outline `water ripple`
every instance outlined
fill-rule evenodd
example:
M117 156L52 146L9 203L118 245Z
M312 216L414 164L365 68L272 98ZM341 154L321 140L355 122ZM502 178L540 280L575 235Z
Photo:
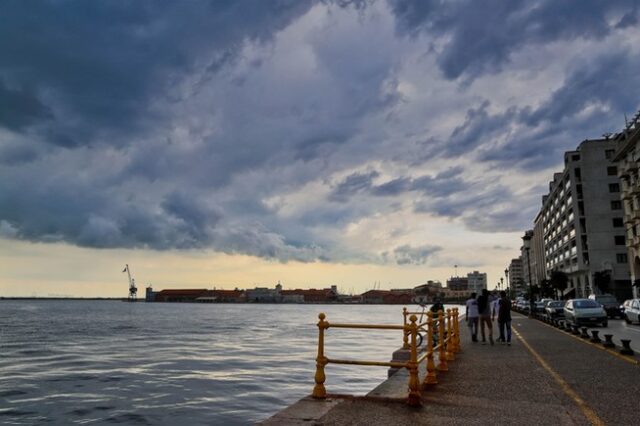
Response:
M44 424L65 425L125 424L156 425L246 424L265 418L311 392L317 346L317 314L322 310L332 322L402 323L401 306L253 305L214 304L210 305L125 303L112 301L0 301L0 423L20 425ZM386 361L401 343L400 332L373 333L367 330L328 330L326 346L328 356ZM326 386L330 392L364 394L387 377L385 368L328 365Z

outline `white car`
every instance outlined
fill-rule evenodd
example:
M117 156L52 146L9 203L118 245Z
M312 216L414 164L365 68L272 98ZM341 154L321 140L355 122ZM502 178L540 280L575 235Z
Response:
M607 314L603 307L596 301L589 299L570 299L565 303L564 312L565 320L576 325L592 325L599 324L606 328L608 324Z
M632 299L624 302L624 318L627 323L638 322L640 323L640 299Z

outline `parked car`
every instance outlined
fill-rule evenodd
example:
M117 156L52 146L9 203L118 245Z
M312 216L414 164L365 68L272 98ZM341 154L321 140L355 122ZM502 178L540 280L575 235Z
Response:
M630 324L631 323L636 322L640 323L640 299L632 299L624 302L624 317L626 322Z
M534 305L534 312L539 313L544 313L545 309L545 306L546 302L542 301L536 301Z
M592 325L599 324L606 328L608 324L608 318L607 313L602 305L594 300L590 299L570 299L565 303L564 310L564 315L567 322L578 325Z
M517 310L525 312L525 311L528 312L530 307L529 306L529 302L525 300L519 300L517 303L516 308L517 306Z
M624 316L620 309L620 305L613 295L609 294L595 295L593 294L589 296L589 299L593 300L601 304L604 308L609 318L620 317L618 318L623 318Z
M545 315L549 318L553 319L555 318L564 317L564 301L556 301L552 300L546 304L545 309Z

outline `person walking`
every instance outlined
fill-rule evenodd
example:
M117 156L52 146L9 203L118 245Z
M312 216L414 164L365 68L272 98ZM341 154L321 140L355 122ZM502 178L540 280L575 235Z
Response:
M492 323L494 323L499 310L499 302L500 298L498 295L497 291L494 290L490 295L490 308ZM500 342L504 342L504 338L503 340L501 335L497 341Z
M506 343L509 347L511 343L511 301L507 296L505 291L500 291L500 298L498 301L498 307L497 311L499 331L500 335L500 340L502 344Z
M478 304L476 298L476 294L474 291L466 302L466 308L465 315L469 329L471 334L472 342L477 342L478 322L478 314L479 316L478 308Z
M491 304L492 300L487 289L482 289L482 293L477 300L479 316L479 321L481 332L482 340L482 344L486 344L485 325L487 326L488 330L488 334L489 340L491 345L494 345L493 336L491 316Z

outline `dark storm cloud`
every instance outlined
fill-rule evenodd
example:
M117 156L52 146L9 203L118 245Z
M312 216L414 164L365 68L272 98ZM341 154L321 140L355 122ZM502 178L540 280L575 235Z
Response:
M510 173L547 168L562 161L561 154L584 138L597 136L637 108L640 63L614 35L630 35L638 19L631 2L538 2L354 1L238 1L172 2L4 1L0 24L0 235L32 241L62 241L81 246L167 249L211 249L230 254L246 254L284 261L379 259L375 253L352 253L342 231L361 219L397 211L414 202L415 210L462 221L468 228L485 232L518 229L531 220L532 209L522 208L532 194L517 195L499 181ZM565 81L558 87L521 88L523 82L515 79L518 100L493 98L481 87L486 74L512 66L512 55L534 46L579 40L567 49L573 60L561 70ZM389 237L389 259L399 264L423 264L441 248L403 246L402 233ZM602 45L587 55L595 40L617 46L602 56ZM482 176L484 170L503 170L502 176ZM528 100L527 91L540 91L535 102ZM550 68L541 55L540 71ZM300 193L308 188L319 188L319 193ZM447 168L447 162L465 165Z
M12 130L21 130L31 124L43 120L50 119L52 116L51 111L44 105L40 101L35 94L25 89L11 89L6 86L4 81L0 78L0 125Z
M526 46L552 42L557 40L588 39L600 39L616 29L617 22L612 25L608 20L611 14L625 14L620 23L624 26L635 17L636 4L634 0L603 1L597 0L579 0L569 1L541 0L537 1L519 0L508 1L496 0L478 2L469 0L458 1L388 0L397 19L397 29L400 34L415 34L424 33L446 40L438 54L438 63L445 77L452 80L462 76L473 78L484 73L500 70L509 62L511 54Z
M149 102L167 94L182 74L201 66L213 73L225 62L235 56L228 52L237 50L245 39L265 40L309 8L311 3L283 0L276 2L231 1L227 2L194 1L186 5L168 2L144 1L131 2L123 1L99 2L70 1L60 2L48 1L36 2L4 1L0 17L0 76L15 86L26 86L53 93L48 103L32 98L25 98L26 108L40 113L23 116L32 122L48 117L59 109L75 115L74 125L58 121L58 128L80 136L84 143L91 143L91 136L101 132L127 134L125 138L108 138L109 143L126 144L133 131L152 124L153 117L149 111Z
M336 185L329 197L329 200L341 202L347 201L351 197L357 194L370 190L372 186L373 180L379 176L378 171L371 171L366 173L354 173L348 176L342 181Z
M479 232L512 232L520 229L530 223L538 208L536 201L539 199L537 189L532 190L525 196L526 202L520 204L510 189L499 183L495 184L470 184L466 192L453 193L445 197L434 199L424 199L415 203L414 210L419 213L427 213L454 219L460 219L468 229Z
M410 191L416 191L421 192L427 195L438 197L463 190L466 187L464 182L459 176L465 171L460 167L454 167L446 170L433 176L426 175L415 178L403 177L397 178L378 185L374 185L374 180L380 176L379 172L375 171L364 173L357 172L348 176L335 186L328 198L333 201L345 202L355 195L360 194L369 194L382 197L387 196L397 196Z
M548 99L536 108L526 107L517 111L512 108L503 113L492 116L488 115L481 123L494 123L480 126L475 130L468 146L479 146L484 142L505 136L506 143L492 145L486 144L480 148L478 157L480 161L497 162L509 167L515 165L524 170L538 170L558 163L564 151L575 149L582 140L598 138L605 132L617 132L623 123L623 116L637 109L640 96L640 76L635 70L640 69L640 59L624 49L611 52L581 60L574 65L561 87L554 91ZM454 155L457 151L454 130L451 147L447 146L447 152ZM619 123L618 127L612 127L612 123Z
M388 253L383 253L383 258L387 259L391 257L398 265L421 265L425 264L437 253L443 249L440 246L426 245L415 247L408 245L402 245L394 249L391 255Z

